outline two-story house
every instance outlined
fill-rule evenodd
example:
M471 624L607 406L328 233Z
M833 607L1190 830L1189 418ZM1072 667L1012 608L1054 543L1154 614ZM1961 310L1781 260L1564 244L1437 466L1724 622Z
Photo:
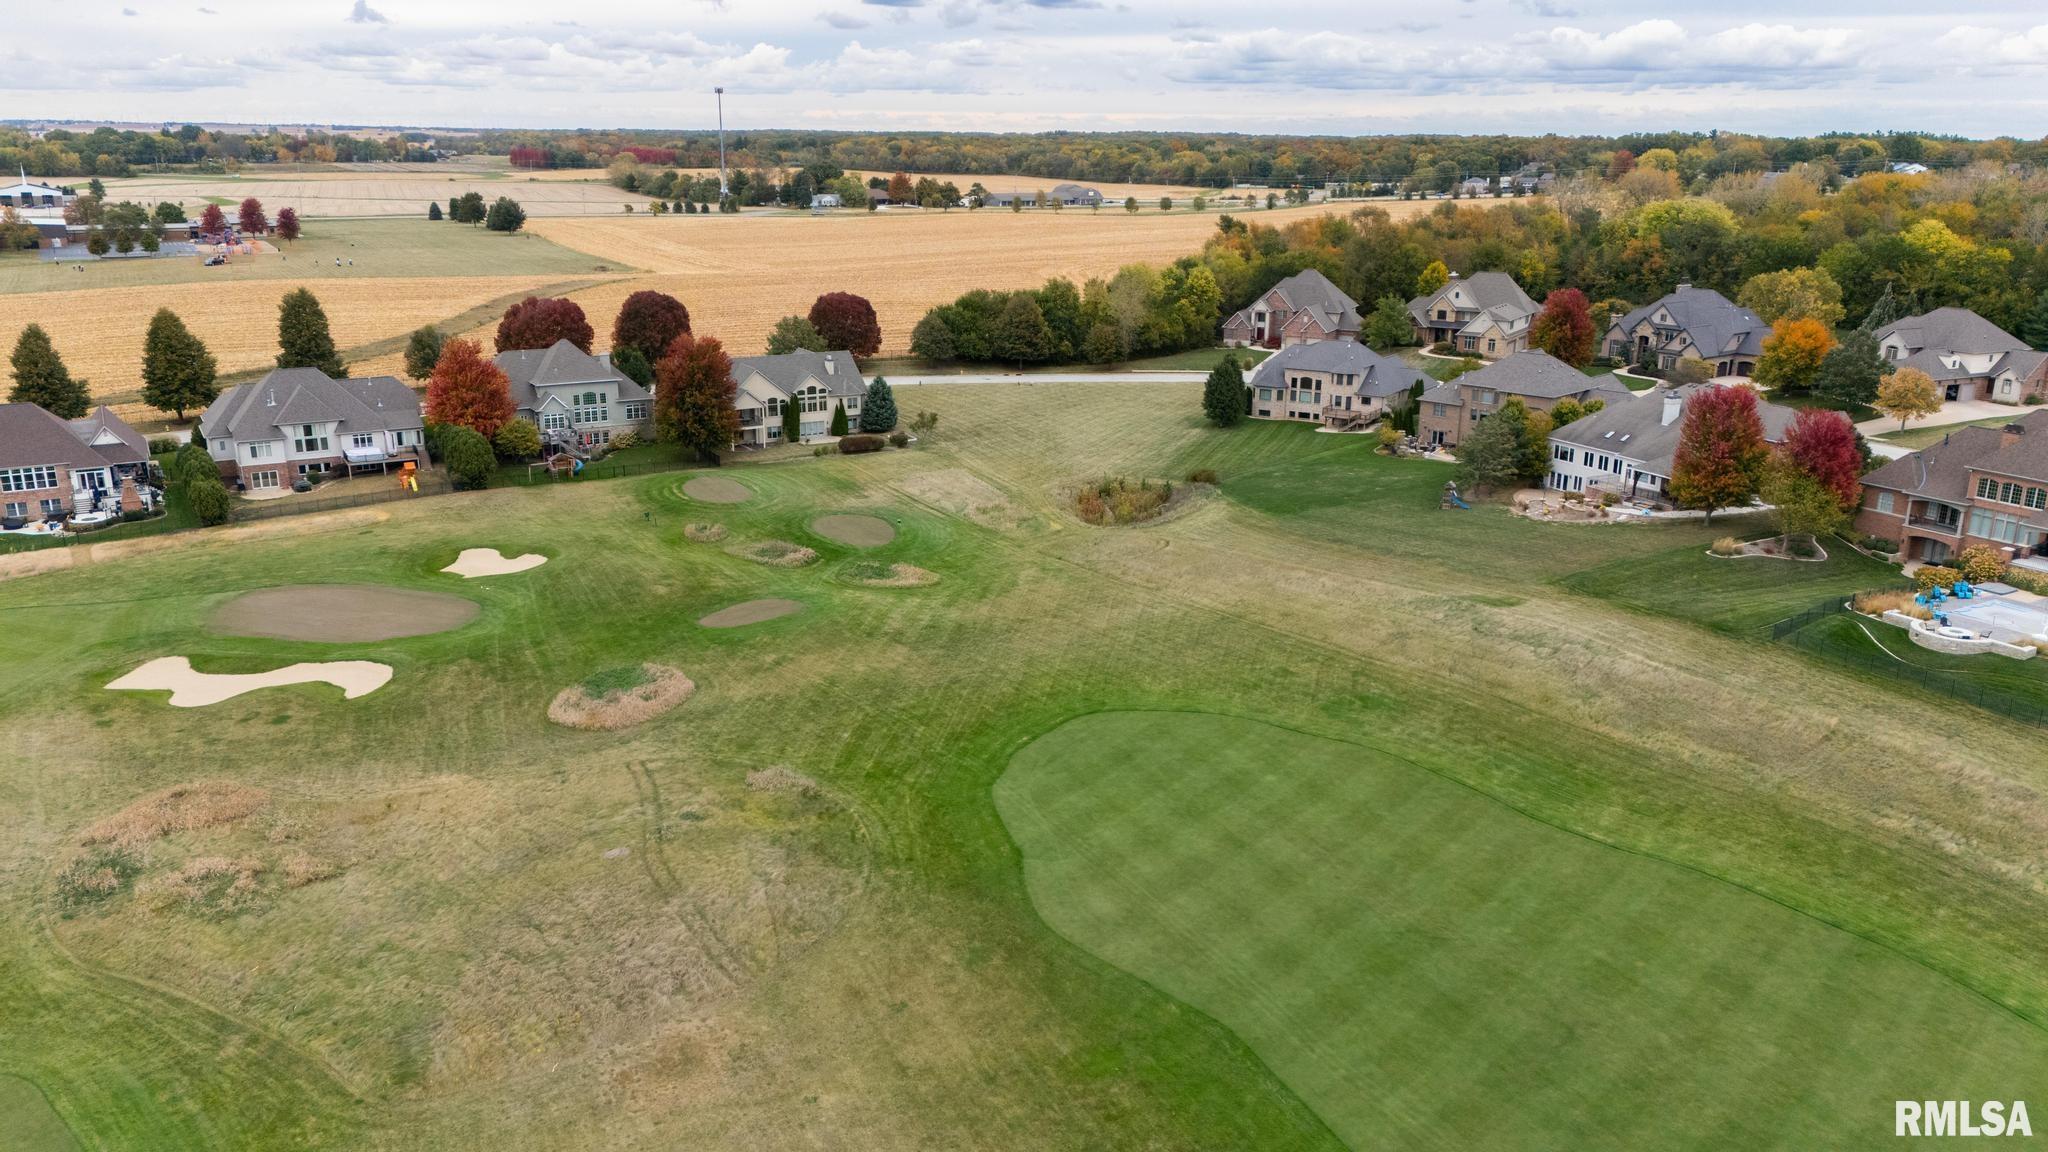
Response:
M425 468L424 424L419 396L400 380L389 376L335 380L315 368L275 369L257 382L229 387L199 418L207 449L224 477L255 493L291 487L301 478L374 469L384 471L409 460Z
M738 386L737 408L740 418L739 446L761 447L781 442L784 410L792 404L798 408L802 440L828 435L834 406L844 406L850 426L858 423L866 386L852 355L844 350L824 353L802 350L786 354L733 358L731 375Z
M1420 399L1417 440L1431 446L1454 448L1477 424L1510 398L1519 398L1530 411L1548 411L1566 397L1582 403L1596 396L1607 403L1630 398L1630 391L1610 374L1593 378L1542 351L1528 349L1429 388Z
M1510 275L1500 272L1478 272L1466 279L1453 272L1444 286L1435 293L1411 300L1408 306L1418 342L1427 345L1449 343L1461 354L1492 360L1527 349L1530 327L1540 308Z
M95 511L121 512L153 506L155 494L148 484L149 453L146 440L104 406L81 420L65 421L33 403L0 403L0 521L12 528L34 519L54 519Z
M1987 400L2017 405L2029 396L2048 391L2048 354L2036 350L1970 309L1946 307L1893 322L1876 331L1881 356L1898 366L1918 368L1931 376L1945 401Z
M617 435L629 431L644 437L653 431L652 392L614 367L607 357L591 356L564 338L545 350L517 350L498 353L493 362L505 373L517 416L537 425L545 448L570 450L580 454L604 448Z
M1231 316L1223 326L1224 343L1235 346L1283 347L1349 337L1355 339L1360 331L1360 318L1355 301L1335 286L1322 272L1311 269L1283 279L1249 305Z
M1633 310L1612 323L1602 342L1608 356L1632 365L1649 360L1658 370L1671 369L1682 359L1700 359L1711 365L1715 376L1749 377L1762 354L1762 344L1772 327L1749 309L1739 307L1715 291L1681 283L1673 292L1648 305Z
M1987 544L2019 566L2048 572L2043 543L2048 540L2048 409L2035 409L2002 427L1969 426L1955 430L1939 443L1891 461L1863 477L1863 499L1854 524L1859 532L1902 542L1902 560L1941 564L1968 546Z
M1333 428L1362 428L1380 417L1393 400L1431 379L1423 373L1349 338L1288 346L1261 363L1248 383L1252 393L1250 416L1259 419L1314 421Z
M1569 493L1610 493L1624 499L1666 502L1685 409L1702 390L1745 385L1709 383L1662 387L1609 400L1603 409L1551 431L1551 470L1545 482L1550 489ZM1757 406L1767 443L1781 444L1798 414L1793 408L1761 402Z

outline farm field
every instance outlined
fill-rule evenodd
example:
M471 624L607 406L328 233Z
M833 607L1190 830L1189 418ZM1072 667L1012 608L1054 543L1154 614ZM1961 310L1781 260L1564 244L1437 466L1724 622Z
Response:
M293 175L245 174L239 177L171 175L105 180L109 200L134 200L150 204L163 200L177 201L193 216L211 202L230 208L250 195L260 199L273 217L280 208L291 207L307 220L326 217L425 217L429 206L475 190L489 200L508 195L519 201L530 217L622 213L625 204L643 210L648 198L599 183L530 181L493 174L454 173L439 175L422 172L310 172Z
M2048 844L2030 728L1951 705L1938 725L1911 688L1843 674L1803 654L1574 577L1638 556L1661 583L1721 593L1741 620L1768 610L1705 545L1752 522L1592 527L1523 522L1497 506L1438 511L1444 466L1373 456L1368 441L1267 422L1218 433L1197 419L1199 385L905 387L899 408L937 412L940 430L916 450L728 467L743 503L692 500L682 472L440 497L279 524L274 534L167 538L141 555L0 583L0 1088L44 1097L80 1148L1299 1148L1398 1146L1858 1146L1889 1130L1892 1099L1923 1093L2004 1091L2048 1065L2048 928L2035 878ZM240 592L306 583L387 585L472 598L481 614L452 632L342 645L221 635L208 622ZM387 665L391 683L353 701L320 684L272 688L190 710L104 684L165 655L223 674L335 659ZM639 729L571 731L545 719L554 695L653 662L682 670L695 694ZM1065 511L1064 491L1105 474L1177 479L1200 467L1223 477L1163 524L1089 529ZM467 547L547 556L531 571L465 582L439 572ZM883 518L894 538L864 549L819 533L828 514ZM1510 950L1532 956L1527 994L1481 996ZM725 629L699 620L768 599L802 610ZM877 567L904 563L938 574L924 587L870 587ZM734 554L778 542L817 554L792 568ZM1174 946L1187 922L1209 924L1204 948ZM162 817L169 788L208 802Z

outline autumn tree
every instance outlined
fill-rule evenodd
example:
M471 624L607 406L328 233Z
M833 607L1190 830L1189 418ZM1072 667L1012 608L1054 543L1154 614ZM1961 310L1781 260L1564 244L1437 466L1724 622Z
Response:
M1903 367L1879 383L1873 407L1885 415L1899 420L1903 432L1910 419L1934 415L1942 408L1942 397L1933 380L1926 372L1914 367Z
M1753 311L1767 323L1774 325L1784 319L1804 319L1816 321L1828 330L1839 324L1844 315L1841 286L1824 269L1800 267L1786 270L1760 273L1744 283L1737 296L1737 303Z
M295 209L291 207L286 207L279 210L275 224L275 235L288 242L297 240L301 234L301 223Z
M1801 409L1787 432L1782 451L1795 465L1834 495L1844 511L1854 509L1861 502L1862 455L1857 445L1855 429L1847 416L1839 412L1820 409Z
M1434 260L1427 265L1419 275L1415 285L1416 296L1430 296L1443 288L1448 283L1449 270L1442 260Z
M314 295L305 287L288 292L280 301L278 368L310 367L319 369L332 378L340 379L346 377L346 369L338 354L324 310Z
M860 358L872 357L880 350L882 335L875 312L869 301L860 296L843 292L833 292L818 296L807 317L832 350L845 350Z
M160 411L172 411L178 423L184 422L188 410L205 408L219 393L216 360L202 341L191 333L179 317L168 308L160 308L150 321L145 341L141 394L144 401Z
M907 173L898 171L889 178L886 189L889 200L895 204L909 204L915 202L914 185Z
M447 341L429 379L426 394L425 413L428 423L456 425L472 429L489 441L516 414L506 374L483 355L479 342L459 338Z
M1549 293L1531 329L1530 341L1533 346L1576 368L1584 368L1592 359L1598 341L1587 298L1577 288L1562 288Z
M426 380L431 376L440 359L446 339L437 327L430 324L417 329L410 334L404 356L404 368L407 376L415 380Z
M268 229L269 223L260 200L254 197L248 197L241 202L238 209L238 226L243 235L260 235Z
M731 361L716 338L698 338L686 333L676 339L655 367L657 383L655 411L657 435L662 440L675 443L704 457L714 457L730 448L740 431L736 401L739 390L732 376Z
M668 294L651 290L640 290L628 296L616 316L611 338L614 355L620 348L633 347L652 365L660 361L676 338L691 332L691 320L688 310L680 300Z
M829 351L829 347L825 339L805 316L787 316L778 321L770 333L766 347L768 354L781 355L803 350L821 353Z
M1396 295L1388 294L1379 298L1364 323L1363 340L1371 348L1382 351L1414 343L1414 326L1405 301Z
M565 298L545 298L530 296L511 307L504 313L496 332L495 345L497 351L540 350L551 347L559 340L567 340L585 353L590 352L594 341L594 332L582 308L573 301Z
M226 218L220 206L215 204L208 204L201 214L200 225L202 233L218 235L224 231L226 226Z
M1698 388L1685 403L1668 491L1681 506L1705 510L1708 523L1716 509L1748 503L1756 495L1768 452L1755 392L1744 386L1712 386Z
M8 397L10 402L35 404L61 419L79 419L86 415L91 404L86 380L73 378L43 328L32 322L20 333L10 358L14 383Z
M1245 382L1241 366L1236 355L1227 354L1207 377L1202 400L1204 414L1213 425L1226 428L1234 426L1243 420L1245 413Z
M1808 536L1817 537L1839 531L1850 519L1837 494L1784 453L1769 453L1759 476L1758 493L1772 509L1771 515L1781 540L1789 546L1795 538Z
M1754 373L1755 382L1766 387L1801 394L1808 389L1834 343L1830 329L1818 320L1802 318L1783 318L1774 323L1772 334L1763 340L1763 350Z

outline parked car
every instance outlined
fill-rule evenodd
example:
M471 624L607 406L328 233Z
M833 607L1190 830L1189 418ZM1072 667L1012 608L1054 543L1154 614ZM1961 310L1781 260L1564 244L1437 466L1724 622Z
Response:
M207 258L202 264L207 267L225 265L227 261L225 256L219 253L215 253Z

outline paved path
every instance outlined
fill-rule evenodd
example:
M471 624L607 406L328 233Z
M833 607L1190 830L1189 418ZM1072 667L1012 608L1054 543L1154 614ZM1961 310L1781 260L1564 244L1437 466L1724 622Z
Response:
M1909 421L1907 428L1935 427L2001 418L2015 419L2027 410L2010 405L1983 401L1956 401L1946 403L1933 415ZM1867 437L1895 434L1900 430L1896 418L1880 417L1859 423L1855 427Z
M892 388L925 385L964 384L1014 384L1018 385L1072 383L1198 383L1207 379L1207 373L1198 371L1138 371L1134 372L1072 373L973 373L899 376L886 375Z

